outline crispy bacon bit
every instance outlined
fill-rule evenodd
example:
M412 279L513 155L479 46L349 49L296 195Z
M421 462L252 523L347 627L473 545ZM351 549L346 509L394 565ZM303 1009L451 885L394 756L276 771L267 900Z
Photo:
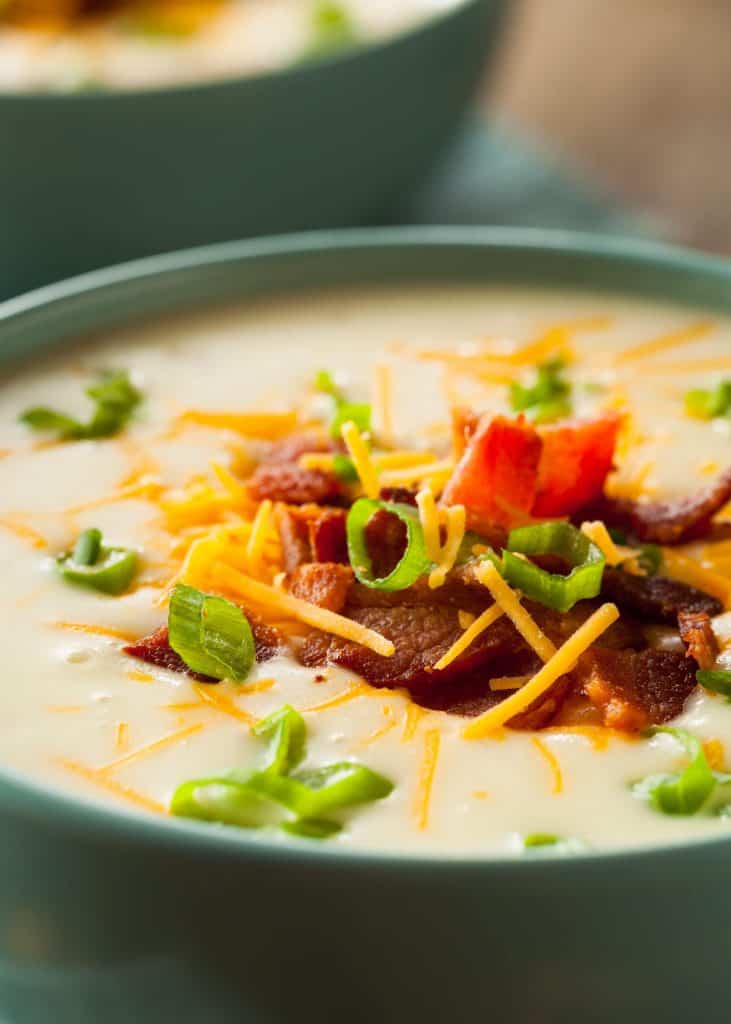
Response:
M719 652L718 643L712 629L710 617L707 612L681 612L678 617L680 635L687 648L687 657L694 659L699 668L706 670L714 668Z
M407 540L407 532L406 525L394 514L384 509L378 509L367 523L364 530L364 536L368 552L371 558L373 574L378 578L386 577L391 573L403 556L406 548Z
M543 442L536 497L532 512L535 517L557 517L575 514L601 495L605 480L612 467L615 447L622 418L615 414L608 414L595 420L574 422L545 426L539 432Z
M172 671L185 674L204 682L218 682L208 677L191 671L179 655L170 647L167 627L163 626L151 634L123 648L124 653L143 661ZM278 630L264 623L247 611L247 618L251 626L255 644L257 662L264 662L276 656L284 644L284 639Z
M319 510L319 514L311 519L308 524L310 545L313 561L324 562L348 563L348 556L346 536L346 512L341 509L328 508Z
M380 500L392 503L406 504L417 508L416 492L410 488L404 487L385 487L380 489L379 496Z
M646 502L623 499L603 498L596 510L596 516L603 519L607 524L621 528L631 533L641 541L670 545L682 543L705 536L710 532L714 515L731 499L731 467L711 485L694 495L672 501L662 502Z
M580 659L578 671L584 695L602 712L603 725L629 732L640 731L650 725L664 723L680 714L688 697L696 685L694 663L682 653L650 649L639 652L594 647Z
M275 442L269 446L261 462L271 465L296 463L301 456L308 453L331 453L335 448L335 443L325 435L314 433L292 435L282 440Z
M487 665L494 657L520 651L524 644L512 625L504 619L499 620L483 633L464 654L445 669L435 673L432 667L462 633L457 608L439 604L403 605L388 607L373 607L347 608L347 616L393 640L396 650L392 657L383 657L356 643L320 633L311 634L305 641L299 656L306 666L315 667L329 662L351 669L373 685L389 687L403 686L412 689L427 686L432 682L445 681Z
M661 576L639 577L608 567L604 571L602 582L602 597L615 603L622 609L637 615L647 622L675 625L681 613L704 613L710 616L718 615L723 610L720 602L715 598L687 584Z
M507 527L529 521L535 497L542 443L537 431L520 416L516 421L503 416L490 417L485 415L481 420L452 476L445 487L442 500L446 505L463 504L468 512L468 519L474 517L485 523Z
M461 428L469 436L467 446L444 492L443 500L447 504L465 504L470 529L496 525L508 528L538 518L549 518L572 515L598 499L611 465L621 418L613 413L594 420L570 422L536 429L521 416L514 420L501 416L483 416L474 430L474 420L461 416Z
M335 562L348 564L346 536L346 514L343 509L325 508L315 505L288 508L279 504L275 510L275 520L282 544L284 565L287 572L292 573L299 565L310 562Z
M340 612L345 605L349 587L353 579L353 571L349 566L333 563L312 562L300 566L290 575L289 588L293 596L305 600L334 612Z
M295 463L261 464L248 481L251 496L258 501L268 499L294 505L300 505L311 503L326 505L338 505L343 503L344 495L341 484L333 474L320 469L304 469Z

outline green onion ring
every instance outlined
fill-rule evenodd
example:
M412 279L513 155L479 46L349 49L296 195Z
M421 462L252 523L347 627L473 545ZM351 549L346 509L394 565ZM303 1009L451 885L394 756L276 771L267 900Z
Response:
M349 561L359 582L371 588L386 591L397 591L406 589L432 568L433 564L426 554L423 533L417 510L406 504L387 502L375 499L361 498L353 504L348 514L346 526ZM371 559L365 537L365 528L377 510L384 510L398 517L406 525L407 541L405 553L393 570L386 577L374 577Z

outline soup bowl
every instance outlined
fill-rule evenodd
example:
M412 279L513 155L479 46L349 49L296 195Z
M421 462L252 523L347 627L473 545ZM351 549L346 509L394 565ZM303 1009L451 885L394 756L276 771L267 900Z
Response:
M0 93L0 136L5 142L0 169L0 298L109 263L179 248L245 236L364 223L383 214L391 200L423 173L450 135L496 43L503 6L502 0L459 0L441 13L426 18L413 29L336 55L261 74L169 88L48 93Z
M704 1021L728 1020L728 995L724 971L713 968L726 946L729 907L723 894L731 878L731 837L609 853L542 854L529 858L424 857L353 850L299 839L275 842L241 831L121 812L72 798L5 769L0 774L0 1017L15 1022L240 1021L470 1021L481 1019L547 1022L685 1021L701 1004ZM656 245L530 231L419 229L358 231L231 243L150 259L90 274L12 300L0 308L0 350L4 362L88 333L162 314L317 288L389 282L517 283L552 288L573 287L672 300L730 313L731 264Z

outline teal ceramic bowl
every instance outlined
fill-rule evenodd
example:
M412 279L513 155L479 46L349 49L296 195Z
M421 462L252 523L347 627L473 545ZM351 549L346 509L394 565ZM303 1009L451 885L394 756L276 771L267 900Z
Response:
M384 216L391 201L424 173L452 132L494 46L505 0L460 0L453 7L396 36L333 57L264 74L178 88L104 92L0 94L0 225L0 300L54 280L112 263L184 247L254 235L371 223Z
M731 911L731 837L634 852L496 860L426 859L348 851L304 841L273 845L240 832L186 822L130 817L68 798L6 772L0 774L0 1019L17 1024L127 1024L131 1022L246 1024L417 1022L427 1024L491 1021L521 1024L675 1024L700 1013L704 1022L728 1022L731 1004L724 966ZM0 309L0 350L4 361L87 332L173 310L220 304L260 294L373 282L514 282L558 288L565 285L652 296L731 313L731 264L653 245L517 231L437 229L317 234L230 244L142 261L78 278L11 301Z

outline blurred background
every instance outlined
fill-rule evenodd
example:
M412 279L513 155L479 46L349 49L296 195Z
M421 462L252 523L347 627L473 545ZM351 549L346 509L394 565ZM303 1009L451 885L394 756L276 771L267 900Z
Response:
M608 201L640 218L647 230L679 242L722 253L731 253L731 179L728 172L731 155L731 65L727 55L731 34L731 3L721 0L514 0L495 67L482 88L481 105L486 116L496 116L516 131L557 153Z

